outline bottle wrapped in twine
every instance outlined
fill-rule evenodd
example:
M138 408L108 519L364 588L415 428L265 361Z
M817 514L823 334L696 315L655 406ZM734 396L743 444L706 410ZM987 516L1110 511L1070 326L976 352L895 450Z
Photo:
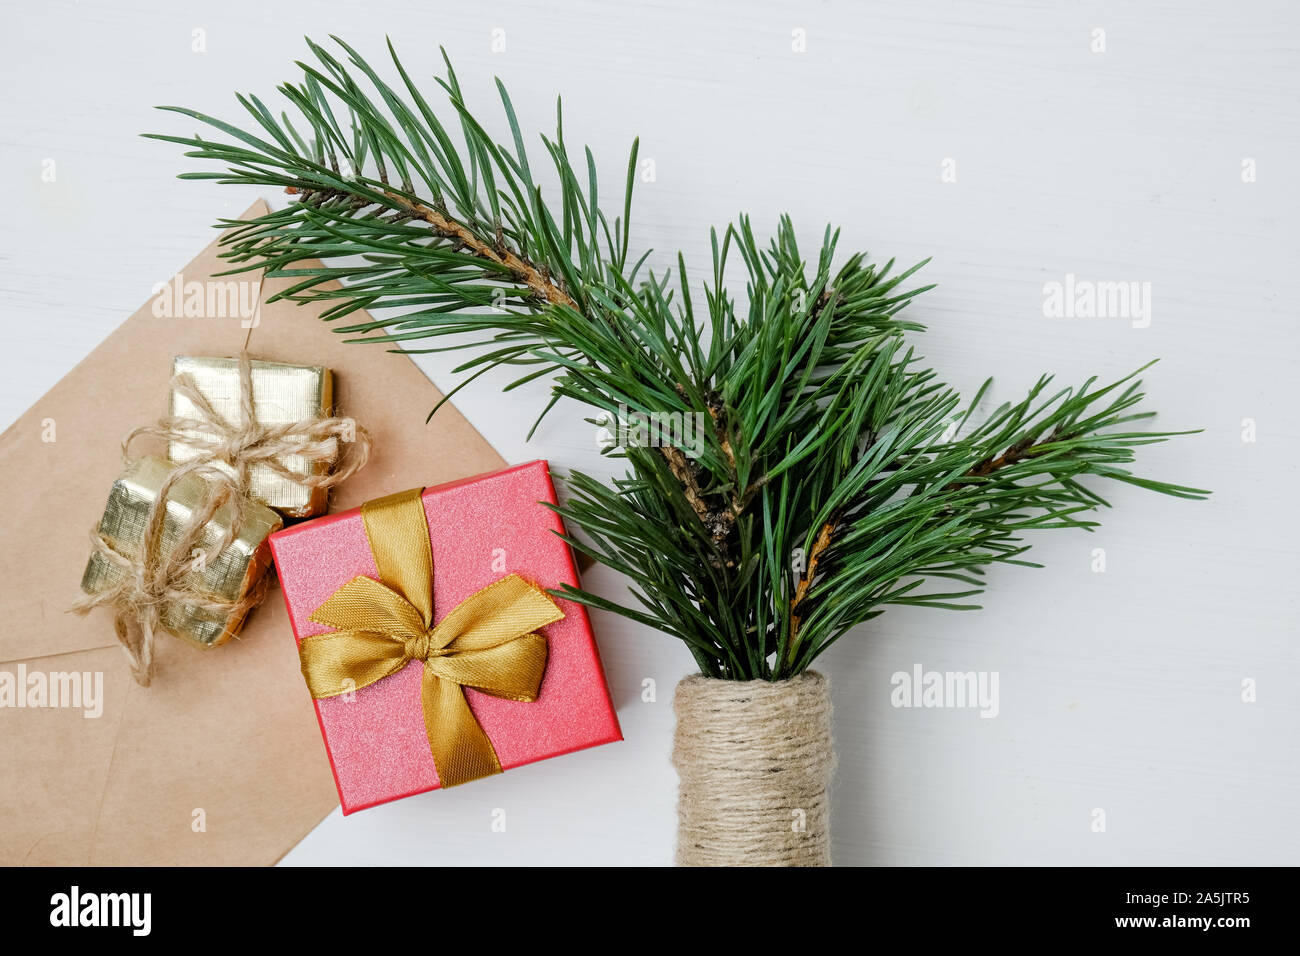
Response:
M679 682L673 702L677 720L672 759L679 776L677 865L689 866L830 866L829 786L834 764L831 736L831 709L828 680L819 673L811 671L781 682L720 680L696 675Z

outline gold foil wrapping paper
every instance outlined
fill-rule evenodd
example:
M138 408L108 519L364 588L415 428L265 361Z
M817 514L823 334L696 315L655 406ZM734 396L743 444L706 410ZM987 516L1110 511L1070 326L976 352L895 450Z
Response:
M189 571L183 584L199 594L236 603L266 573L271 561L267 537L284 524L277 513L253 501L244 505L244 518L234 540L214 559ZM148 513L173 465L159 457L148 457L135 460L114 484L98 529L114 550L127 557L138 557ZM243 613L226 616L179 601L167 602L160 612L160 622L167 631L205 647L219 646L239 632L243 622ZM193 510L201 504L207 482L200 475L192 475L174 485L169 496L161 546L164 556L169 555ZM84 571L81 588L92 595L117 583L122 572L97 554L93 554ZM230 525L231 511L229 505L220 508L205 528L199 547L211 550Z
M329 416L333 401L331 372L328 368L252 360L251 378L254 415L258 423L267 426L286 425ZM197 388L219 414L235 427L243 424L238 361L233 358L177 356L173 362L173 376L187 372ZM328 505L328 488L311 488L284 477L262 462L249 468L249 497L292 518L322 514ZM329 472L331 461L313 461L288 453L277 460L284 468L305 477ZM184 396L173 390L169 399L172 416L193 417L194 405ZM193 447L174 440L168 444L168 457L179 464L195 458Z

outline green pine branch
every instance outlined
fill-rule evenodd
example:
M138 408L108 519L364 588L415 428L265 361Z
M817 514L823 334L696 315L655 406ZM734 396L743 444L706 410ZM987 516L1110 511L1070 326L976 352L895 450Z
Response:
M507 91L497 83L510 140L497 142L470 110L448 61L436 111L389 45L393 77L388 80L337 37L338 55L308 41L314 61L299 63L300 80L280 86L285 105L277 115L254 95L238 97L248 116L240 126L180 107L166 107L216 131L212 138L152 135L221 166L182 177L283 189L288 205L252 221L220 221L231 272L258 270L293 281L277 298L326 304L325 317L353 342L379 342L407 352L467 349L455 391L493 367L518 367L509 389L542 377L552 381L552 402L571 397L612 423L619 416L698 416L699 443L617 448L630 470L611 484L574 472L561 513L576 534L570 543L630 579L633 604L622 605L581 589L565 589L568 596L681 638L705 675L739 679L780 679L801 672L843 634L894 604L969 610L991 563L1027 564L1024 531L1092 527L1105 501L1091 485L1104 477L1177 497L1204 498L1203 490L1140 477L1129 470L1137 447L1184 433L1146 430L1140 370L1110 385L1056 389L1046 376L1020 401L975 420L989 383L966 405L913 351L907 336L923 328L900 313L924 288L905 287L919 266L898 272L856 253L837 265L837 233L828 229L811 265L800 252L788 217L764 246L745 217L713 234L709 281L693 287L680 254L676 270L657 274L629 254L629 225L638 151L634 141L613 219L602 208L595 160L588 149L571 158L557 101L555 135L540 137L546 164L533 166ZM737 262L746 282L742 307L728 285ZM380 309L396 316L358 321L358 313Z

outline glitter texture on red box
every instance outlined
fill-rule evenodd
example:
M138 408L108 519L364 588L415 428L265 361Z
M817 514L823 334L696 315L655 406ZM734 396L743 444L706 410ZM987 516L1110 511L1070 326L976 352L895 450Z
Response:
M435 623L468 597L512 572L543 590L579 582L569 546L553 532L564 532L561 518L542 504L557 502L546 461L538 461L427 489L421 494L433 558L433 616ZM551 595L565 617L536 631L546 637L547 661L536 701L505 700L467 688L463 691L474 716L487 735L503 770L622 739L585 607ZM421 694L423 663L413 659L400 670L352 693L313 701L345 814L440 787L427 733ZM296 525L272 536L270 542L296 641L332 629L309 618L338 588L356 576L379 577L360 508Z

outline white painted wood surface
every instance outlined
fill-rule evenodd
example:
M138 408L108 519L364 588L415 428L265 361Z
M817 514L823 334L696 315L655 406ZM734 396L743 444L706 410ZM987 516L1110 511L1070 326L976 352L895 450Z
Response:
M1114 377L1160 355L1149 385L1163 425L1206 430L1144 454L1148 473L1215 489L1212 501L1186 504L1119 487L1099 533L1043 533L1034 553L1046 570L998 569L981 613L895 610L843 641L822 662L834 681L839 768L835 792L835 855L840 864L1300 863L1297 609L1296 411L1297 12L1292 4L1244 0L1228 5L1068 3L603 3L169 2L7 3L0 43L0 167L8 190L0 251L0 421L11 422L208 239L212 217L242 210L254 194L173 179L187 161L136 132L195 129L148 107L172 102L234 117L234 89L269 95L305 51L300 35L337 33L377 57L387 30L417 75L428 76L444 43L474 100L495 118L491 75L507 81L525 127L547 130L562 92L569 142L590 142L612 195L635 133L657 176L640 187L633 238L664 264L679 246L702 269L710 227L746 210L763 233L789 210L811 250L828 220L843 227L842 248L910 261L934 256L923 277L940 285L915 305L925 355L964 389L995 373L998 399L1016 396L1046 369L1073 383L1094 372ZM599 640L628 741L322 824L287 857L286 863L666 863L672 858L675 777L668 763L673 683L692 668L685 650L650 631L598 613ZM547 456L557 467L609 471L577 409L562 407L527 445L520 411L543 393L502 397L494 379L462 392L461 408L508 460ZM924 668L999 672L1000 714L891 707L891 673ZM1065 277L1151 282L1152 321L1044 318L1043 283ZM603 569L587 576L590 587L616 598L624 585ZM422 365L446 388L454 362L431 358ZM1245 679L1256 681L1258 701L1242 702ZM643 681L656 681L657 701L642 702ZM506 810L506 832L491 829L495 809ZM1106 572L1094 573L1094 548L1105 549ZM493 30L504 30L505 52L492 53ZM1258 440L1243 441L1243 420L1254 420ZM1106 832L1092 832L1096 808L1105 810Z

